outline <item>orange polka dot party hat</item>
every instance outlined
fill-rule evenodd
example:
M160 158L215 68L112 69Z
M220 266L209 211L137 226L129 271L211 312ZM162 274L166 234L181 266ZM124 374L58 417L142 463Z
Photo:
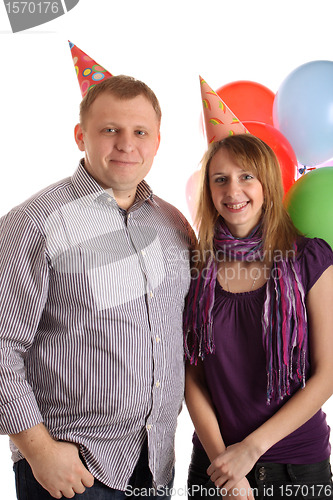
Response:
M90 89L91 88L102 81L109 78L114 76L75 45L69 41L69 44L81 92L83 98Z

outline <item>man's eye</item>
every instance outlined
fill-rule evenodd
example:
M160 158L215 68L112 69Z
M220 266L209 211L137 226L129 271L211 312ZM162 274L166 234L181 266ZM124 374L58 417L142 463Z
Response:
M138 132L137 130L137 134L141 136L147 135L146 134L146 132L144 131L139 130Z
M116 129L114 128L106 128L105 131L108 132L113 133L111 132L116 132Z

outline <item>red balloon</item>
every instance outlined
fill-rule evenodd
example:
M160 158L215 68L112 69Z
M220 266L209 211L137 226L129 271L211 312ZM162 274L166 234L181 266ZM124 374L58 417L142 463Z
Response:
M216 92L240 121L248 120L266 123L273 126L273 103L275 95L272 91L263 85L252 81L241 80L239 81L231 82L219 88Z
M249 132L262 140L272 148L276 155L279 161L281 169L284 191L286 193L295 181L298 162L294 151L289 142L281 132L272 126L264 123L253 121L243 121L243 123Z

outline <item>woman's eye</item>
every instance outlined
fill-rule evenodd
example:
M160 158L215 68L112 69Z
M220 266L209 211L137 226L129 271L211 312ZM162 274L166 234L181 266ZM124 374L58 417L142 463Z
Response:
M223 177L220 177L216 178L215 182L220 183L224 182L225 180L225 178Z

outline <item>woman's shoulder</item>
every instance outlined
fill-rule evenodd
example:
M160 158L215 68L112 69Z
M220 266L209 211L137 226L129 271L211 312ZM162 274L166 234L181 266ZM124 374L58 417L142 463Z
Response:
M295 259L299 266L301 274L303 278L303 284L305 288L305 293L307 293L325 270L331 265L333 265L333 253L329 244L324 240L320 238L309 238L302 236L296 242L297 251Z
M320 238L309 238L304 236L300 236L296 242L297 252L296 259L306 259L310 258L324 262L327 260L333 260L333 252L329 244L324 240Z

